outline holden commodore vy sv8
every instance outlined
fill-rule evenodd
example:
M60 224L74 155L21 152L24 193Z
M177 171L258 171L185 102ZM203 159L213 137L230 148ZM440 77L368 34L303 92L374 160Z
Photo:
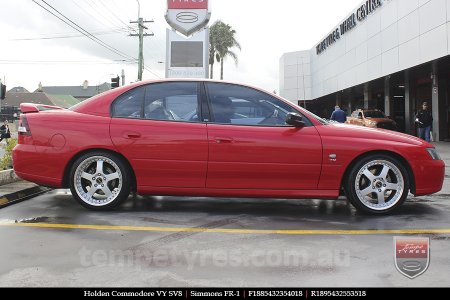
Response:
M100 94L69 109L22 103L18 142L13 152L14 169L21 178L43 185L58 188L70 188L74 198L82 205L91 209L109 209L116 206L127 198L132 190L140 194L160 195L273 198L305 198L336 199L343 192L357 209L365 212L379 214L392 211L404 202L408 194L423 195L438 192L442 187L444 175L444 163L432 145L415 137L391 131L340 124L331 124L309 112L277 96L246 85L203 80L161 80L136 83Z

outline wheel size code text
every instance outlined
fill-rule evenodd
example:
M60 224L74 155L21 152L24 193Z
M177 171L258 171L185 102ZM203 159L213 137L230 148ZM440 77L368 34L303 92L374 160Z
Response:
M304 295L303 291L299 290L284 291L282 290L249 290L248 292L248 296L251 297L301 297Z
M367 295L366 291L354 290L311 290L310 292L310 296L313 297L363 297L367 296Z

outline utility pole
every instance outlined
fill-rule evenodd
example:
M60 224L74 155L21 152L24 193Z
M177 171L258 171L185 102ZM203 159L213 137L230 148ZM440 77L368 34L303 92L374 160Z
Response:
M139 47L138 68L138 81L142 81L142 75L144 67L143 58L143 37L146 36L154 36L153 32L150 34L144 33L144 29L149 29L143 24L145 23L149 23L154 22L153 20L149 21L144 21L143 18L139 17L137 21L130 21L130 23L137 23L138 25L139 33L137 34L130 34L130 36L138 36L139 38Z

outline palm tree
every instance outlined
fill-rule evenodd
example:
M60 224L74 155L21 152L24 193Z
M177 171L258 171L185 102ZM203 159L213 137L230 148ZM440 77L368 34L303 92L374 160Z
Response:
M210 27L209 40L209 55L210 75L210 79L213 79L215 58L216 52L215 44L216 42L216 36L218 35L217 31L218 27L214 25Z
M238 62L238 58L236 53L230 49L235 47L241 50L241 46L240 45L235 38L236 32L229 24L226 24L219 20L211 26L210 31L210 43L209 64L211 65L211 69L210 78L214 77L213 76L213 72L214 56L219 63L220 61L221 67L221 74L220 79L223 80L223 69L224 59L227 57L231 57L235 62L237 66Z

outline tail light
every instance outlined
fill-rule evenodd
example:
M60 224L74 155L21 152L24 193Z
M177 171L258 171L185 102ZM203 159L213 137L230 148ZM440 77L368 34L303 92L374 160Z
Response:
M31 136L31 133L27 119L25 115L21 115L18 130L18 134L20 135L27 136Z

